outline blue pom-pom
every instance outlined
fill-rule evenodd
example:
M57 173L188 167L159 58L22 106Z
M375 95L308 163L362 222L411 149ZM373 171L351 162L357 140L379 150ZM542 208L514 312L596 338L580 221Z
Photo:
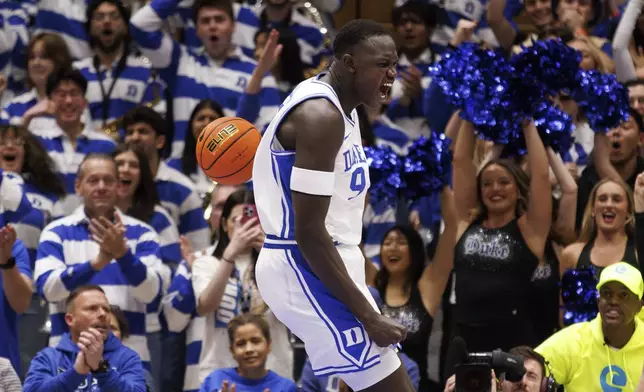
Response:
M576 82L577 86L571 92L572 96L578 104L586 117L591 128L596 132L605 132L628 120L629 114L629 108L628 91L622 84L618 82L615 75L603 74L594 70L589 71L579 71Z
M596 271L593 267L565 271L562 277L561 284L562 299L564 311L564 325L570 325L575 323L589 321L595 318L598 312L597 303L598 293L596 289L597 282Z
M521 88L529 88L529 91L517 91L527 94L537 95L541 99L555 96L562 90L569 90L575 87L575 81L581 59L581 53L558 40L545 40L533 41L531 46L522 48L520 53L513 55L510 62L515 71L514 78L525 86Z
M556 152L561 152L568 151L571 147L573 143L573 138L572 134L574 130L574 126L572 118L566 113L560 109L550 104L544 100L537 109L534 115L534 122L536 127L545 146L550 146Z
M369 202L373 205L380 205L384 203L388 205L394 205L398 197L399 190L403 185L401 175L403 168L402 159L388 146L378 146L376 147L365 147L364 149L366 158L369 165L369 172L371 183L369 190Z
M497 112L502 107L508 105L503 100L509 85L510 68L502 52L482 49L476 44L466 42L453 51L446 54L442 60L429 70L452 105L462 110L461 117L477 126L481 125L496 126Z
M449 147L451 140L445 134L433 132L429 138L422 137L418 139L409 147L408 152L404 160L403 177L405 185L403 192L403 196L408 200L414 200L440 192L444 186L450 184L451 176L452 155Z

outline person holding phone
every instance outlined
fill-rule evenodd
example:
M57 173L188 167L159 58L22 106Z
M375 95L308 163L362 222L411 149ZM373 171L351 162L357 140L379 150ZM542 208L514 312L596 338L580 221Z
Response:
M293 356L286 327L269 311L257 289L254 271L259 249L263 246L265 235L260 225L252 191L240 190L231 194L224 204L219 224L219 241L192 262L192 283L197 303L197 314L206 318L206 325L203 336L201 357L199 363L199 378L200 384L214 370L236 366L235 360L229 349L230 345L226 329L229 322L238 315L250 313L264 315L270 327L272 349L267 360L267 368L284 377L292 379Z

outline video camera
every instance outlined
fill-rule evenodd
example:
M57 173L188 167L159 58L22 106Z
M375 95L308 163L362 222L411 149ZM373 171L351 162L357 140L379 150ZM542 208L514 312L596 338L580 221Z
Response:
M521 380L525 373L524 361L523 357L506 353L500 350L486 353L468 353L466 347L464 340L460 337L456 337L453 342L447 355L447 364L453 366L456 377L456 385L455 392L489 392L491 388L491 371L494 370L497 376L505 373L505 379L512 382L517 382Z

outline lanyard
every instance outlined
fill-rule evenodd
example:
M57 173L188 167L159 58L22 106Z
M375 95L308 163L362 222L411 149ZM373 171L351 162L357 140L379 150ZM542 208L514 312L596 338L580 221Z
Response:
M103 84L103 81L101 76L100 65L99 61L98 56L94 56L93 63L95 69L98 82L100 87L102 99L102 114L103 126L105 126L107 122L108 115L111 103L111 95L114 89L119 76L125 68L127 59L127 53L124 53L120 59L113 73L112 81L106 94ZM107 76L107 69L106 74Z

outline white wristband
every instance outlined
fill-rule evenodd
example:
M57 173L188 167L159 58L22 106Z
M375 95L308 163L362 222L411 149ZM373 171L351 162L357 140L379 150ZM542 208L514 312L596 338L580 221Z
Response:
M293 167L290 182L290 186L291 190L307 194L323 196L330 196L333 194L334 184L334 173L332 172L317 171Z

